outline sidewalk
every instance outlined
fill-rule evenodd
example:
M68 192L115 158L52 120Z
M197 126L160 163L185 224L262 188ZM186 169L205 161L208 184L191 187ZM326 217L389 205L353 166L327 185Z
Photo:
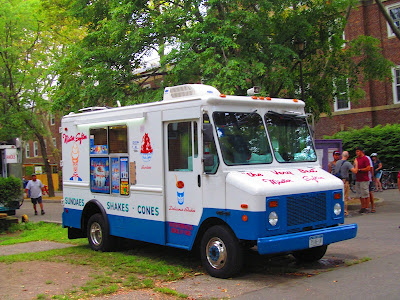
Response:
M361 206L359 198L357 197L355 193L351 192L350 193L350 198L351 196L352 200L348 201L348 210L351 211L357 211L357 213ZM379 192L373 192L375 206L378 207L383 205L384 203L383 193Z

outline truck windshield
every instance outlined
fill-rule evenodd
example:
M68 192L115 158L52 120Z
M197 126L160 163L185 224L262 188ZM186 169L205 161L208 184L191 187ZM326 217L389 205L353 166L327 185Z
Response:
M255 164L264 164L272 162L272 156L267 137L266 132L261 116L255 111L251 113L227 112L214 112L213 117L224 162L228 165Z
M298 116L294 115L282 114L270 111L265 116L266 124L276 160L279 162L304 162L317 161L316 153L313 144L308 125L304 116Z

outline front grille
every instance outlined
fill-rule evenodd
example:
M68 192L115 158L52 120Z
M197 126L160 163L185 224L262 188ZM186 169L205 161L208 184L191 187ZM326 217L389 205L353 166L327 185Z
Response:
M307 224L326 220L326 194L322 192L318 193L311 193L301 194L293 196L287 196L287 227L295 226L303 224Z

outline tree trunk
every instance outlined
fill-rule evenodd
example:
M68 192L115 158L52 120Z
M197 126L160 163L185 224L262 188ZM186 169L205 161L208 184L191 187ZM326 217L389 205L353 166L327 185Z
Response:
M393 32L400 41L400 31L398 27L396 25L386 9L382 3L382 1L380 0L375 0L380 10L384 16L389 25Z
M48 158L46 149L44 136L38 133L35 133L40 145L42 156L45 167L45 171L47 176L48 182L48 190L50 198L55 196L54 190L54 186L52 176L52 172L50 164Z

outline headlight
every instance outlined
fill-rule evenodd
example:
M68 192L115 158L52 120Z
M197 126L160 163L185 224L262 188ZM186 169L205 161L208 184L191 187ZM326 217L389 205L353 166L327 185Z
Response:
M340 204L338 203L337 202L334 206L334 213L336 216L340 215L342 209Z
M273 211L273 213L272 211L269 215L269 221L270 225L274 226L276 225L278 221L278 217L277 213Z

